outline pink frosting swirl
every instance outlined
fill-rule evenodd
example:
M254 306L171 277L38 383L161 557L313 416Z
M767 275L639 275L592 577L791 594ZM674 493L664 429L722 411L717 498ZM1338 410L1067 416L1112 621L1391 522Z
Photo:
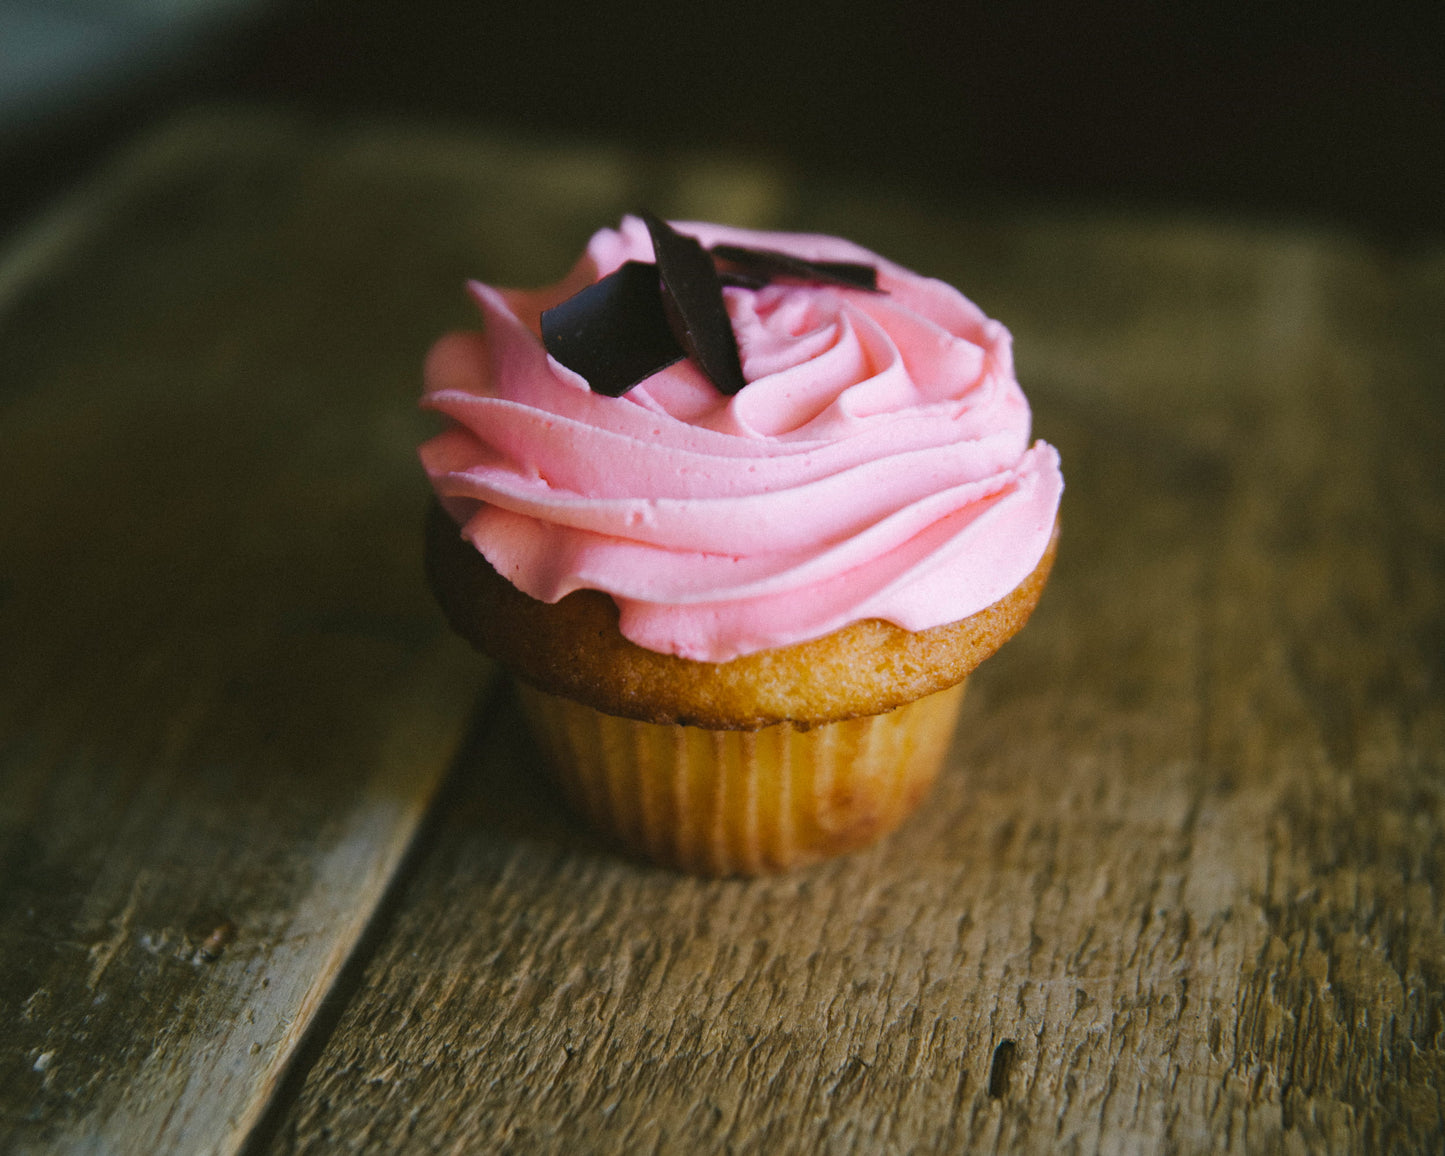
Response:
M1057 452L1042 442L1030 445L1030 410L1013 372L1010 334L949 285L917 275L837 237L754 232L695 222L674 225L706 246L723 243L786 251L810 260L866 262L877 267L881 294L793 281L724 292L748 386L725 397L686 359L652 376L620 398L603 397L546 353L539 336L541 312L630 260L653 261L652 241L640 219L594 235L577 267L552 289L524 293L472 284L486 330L443 337L427 357L424 405L451 418L450 428L421 447L422 462L442 503L478 550L523 593L550 603L581 587L604 591L618 603L623 636L648 649L713 662L821 636L856 621L878 618L914 632L966 617L1011 592L1034 568L1047 549L1062 489Z

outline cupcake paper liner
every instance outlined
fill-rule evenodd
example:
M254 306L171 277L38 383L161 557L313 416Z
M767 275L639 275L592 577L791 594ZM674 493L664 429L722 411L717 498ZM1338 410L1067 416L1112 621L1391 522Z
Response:
M702 875L757 874L785 869L862 847L898 827L928 792L947 752L967 681L884 713L807 727L787 722L749 732L656 724L617 717L518 683L521 704L535 736L571 804L595 827L633 853L663 864Z

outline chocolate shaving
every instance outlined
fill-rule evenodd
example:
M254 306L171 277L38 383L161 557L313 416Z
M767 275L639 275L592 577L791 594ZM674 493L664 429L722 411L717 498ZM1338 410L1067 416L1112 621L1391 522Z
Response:
M764 288L770 283L767 277L757 276L735 271L719 270L718 275L720 283L723 287L739 288L754 291Z
M593 391L616 398L653 374L688 355L723 394L734 395L745 386L737 345L722 293L723 286L757 290L779 276L879 293L876 267L863 263L809 260L779 251L721 244L705 251L696 239L679 233L652 213L642 212L657 258L656 265L633 261L541 315L543 343L553 358L582 376ZM734 267L719 270L717 260Z
M649 376L682 359L688 352L675 337L664 305L658 266L631 260L612 273L542 314L541 325L544 346L555 359L584 378L594 392L617 398Z
M710 252L716 257L741 267L739 271L745 276L765 282L775 276L785 276L874 292L878 292L876 267L864 263L809 260L779 251L723 244L713 245Z
M722 295L722 288L713 260L694 238L680 234L652 213L639 214L650 232L662 281L664 309L676 339L720 391L733 396L745 386L736 341Z

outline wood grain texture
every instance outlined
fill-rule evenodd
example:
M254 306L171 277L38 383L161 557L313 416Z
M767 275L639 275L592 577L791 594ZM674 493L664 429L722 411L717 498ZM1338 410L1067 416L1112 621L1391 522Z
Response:
M1435 1152L1445 1145L1445 855L1445 336L1445 255L1390 256L1335 235L1200 220L945 207L718 157L648 158L403 126L338 129L219 112L156 139L0 267L0 1115L0 1148L37 1151L472 1152ZM1029 627L974 675L948 768L919 816L874 850L784 878L708 883L621 860L567 816L508 698L493 701L478 745L433 798L485 672L444 636L422 589L414 395L420 354L442 328L472 323L464 278L535 284L560 275L593 227L641 204L667 214L838 232L959 285L1012 327L1039 434L1061 447L1068 486L1056 573ZM329 1039L314 1039L295 1082L277 1083L428 805L437 819L388 905Z
M326 220L338 203L305 183L308 156L292 125L204 119L153 140L41 225L0 276L0 654L0 1150L222 1153L242 1145L398 865L457 745L485 671L443 631L424 588L415 546L423 507L413 459L414 350L358 347L375 303ZM406 255L377 245L377 274Z
M757 210L751 223L838 231L961 285L1012 326L1039 433L1061 446L1068 485L1058 570L1031 625L976 675L949 770L919 818L878 849L789 878L705 883L625 863L566 819L510 709L498 709L480 759L455 785L445 824L406 892L353 1001L271 1141L271 1151L760 1152L791 1151L1432 1152L1445 1143L1441 1100L1445 762L1442 421L1444 261L1399 262L1339 237L1192 220L938 212L879 194L786 183L773 174L736 200ZM688 183L676 181L662 211L689 215Z

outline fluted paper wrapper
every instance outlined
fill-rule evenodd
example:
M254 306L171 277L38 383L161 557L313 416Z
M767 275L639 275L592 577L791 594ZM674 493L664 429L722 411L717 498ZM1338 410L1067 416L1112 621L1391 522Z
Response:
M534 734L572 805L598 829L631 851L665 865L704 875L755 874L781 870L862 847L900 826L929 790L947 751L962 700L964 682L883 714L805 727L784 723L753 731L716 730L627 720L518 684L522 704Z

